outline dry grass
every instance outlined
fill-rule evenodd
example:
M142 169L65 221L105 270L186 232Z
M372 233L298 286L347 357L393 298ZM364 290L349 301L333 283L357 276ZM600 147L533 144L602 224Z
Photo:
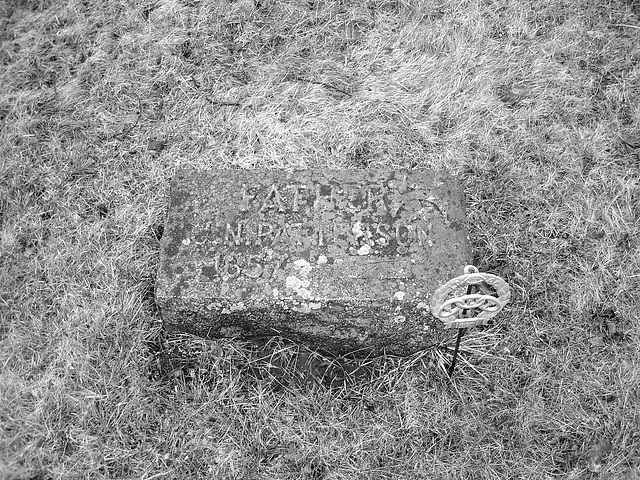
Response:
M640 478L640 359L638 355L640 266L640 7L637 0L579 1L257 0L61 1L25 0L0 3L0 478L34 480L89 478L305 478L310 479L383 478ZM361 368L329 361L284 343L269 351L238 343L161 336L152 295L167 183L176 168L186 165L226 168L276 167L436 167L458 173L465 187L477 265L506 277L516 294L497 327L465 336L461 362L453 383L443 373L450 356L445 346L407 358L368 359Z

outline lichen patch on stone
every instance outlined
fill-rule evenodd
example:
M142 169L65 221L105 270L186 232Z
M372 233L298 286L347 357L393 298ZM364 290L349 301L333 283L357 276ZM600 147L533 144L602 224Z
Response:
M358 249L358 255L369 255L372 251L372 250L370 245L367 244L362 246Z
M299 259L293 262L296 272L305 277L308 276L311 271L313 267L312 266L307 260L303 259Z
M393 296L394 299L400 301L404 300L405 296L405 292L399 291L397 291Z
M300 289L302 285L302 281L298 278L294 276L288 276L286 279L285 283L285 287L294 290Z
M299 297L305 299L310 299L312 296L311 292L306 288L302 287L304 288L299 288L296 292Z

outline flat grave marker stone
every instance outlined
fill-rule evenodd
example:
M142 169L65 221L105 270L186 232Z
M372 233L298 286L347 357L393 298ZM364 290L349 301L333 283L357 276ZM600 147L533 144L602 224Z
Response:
M446 337L445 328L429 312L430 297L439 286L462 273L463 267L473 261L466 228L463 195L454 177L429 170L299 170L290 172L275 170L181 170L172 179L156 285L156 299L166 326L208 337L258 338L279 335L337 355L357 351L361 355L386 353L403 355L415 352Z

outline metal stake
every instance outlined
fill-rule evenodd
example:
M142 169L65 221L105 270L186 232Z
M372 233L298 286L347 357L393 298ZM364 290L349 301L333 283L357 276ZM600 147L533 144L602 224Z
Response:
M467 328L459 328L457 334L456 341L454 349L452 361L448 369L447 373L449 378L452 378L455 368L461 340L464 335L467 331ZM467 287L466 294L468 295L472 294L474 289L473 285L468 285ZM461 317L467 317L467 318L471 316L469 310L463 310L461 313Z

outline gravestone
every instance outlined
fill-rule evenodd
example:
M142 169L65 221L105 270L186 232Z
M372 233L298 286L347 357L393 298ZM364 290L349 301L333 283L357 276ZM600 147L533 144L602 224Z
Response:
M430 297L438 286L461 274L465 265L473 261L467 234L462 193L453 176L427 170L306 170L289 172L272 170L179 171L172 180L156 285L156 298L166 327L209 337L259 338L278 335L336 355L357 351L361 355L385 353L405 355L424 348L447 337L444 327L429 312Z

